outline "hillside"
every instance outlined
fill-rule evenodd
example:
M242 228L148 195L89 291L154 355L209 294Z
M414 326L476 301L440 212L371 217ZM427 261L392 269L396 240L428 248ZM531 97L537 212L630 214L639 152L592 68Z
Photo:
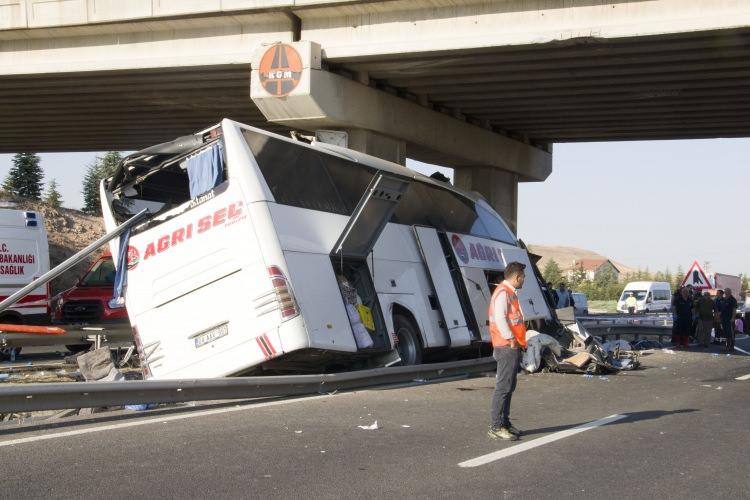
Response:
M77 210L63 208L55 209L42 203L25 200L14 200L6 195L0 195L0 199L6 202L15 203L15 207L6 207L22 210L31 210L39 212L44 217L48 238L51 269L88 245L104 234L103 218L88 216ZM74 285L99 254L101 249L83 262L78 264L58 278L52 281L51 285L53 295Z
M560 267L564 271L572 269L574 261L584 259L605 259L609 258L592 251L573 247L558 246L528 245L529 251L542 257L538 264L539 269L543 271L549 260L553 259ZM610 258L611 261L621 272L621 276L631 273L635 273L637 269L625 265Z

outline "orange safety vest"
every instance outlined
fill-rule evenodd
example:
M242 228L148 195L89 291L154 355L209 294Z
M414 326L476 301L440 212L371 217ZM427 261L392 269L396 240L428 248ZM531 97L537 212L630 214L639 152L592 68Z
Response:
M490 334L493 347L506 347L510 345L510 340L503 337L497 324L497 321L507 321L517 343L522 347L526 348L526 329L523 316L518 298L515 292L510 286L503 282L496 287L490 301L488 317L490 318ZM507 301L507 318L494 318L495 302L504 291L505 293L503 299Z

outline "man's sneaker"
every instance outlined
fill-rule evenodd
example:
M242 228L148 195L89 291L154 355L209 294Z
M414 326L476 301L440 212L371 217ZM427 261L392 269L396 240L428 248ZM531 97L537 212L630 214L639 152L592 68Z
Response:
M522 431L521 431L513 426L512 423L508 423L507 428L511 433L519 437L522 436Z
M498 439L509 440L513 441L518 439L518 436L512 433L507 427L501 427L496 429L491 428L488 432L488 436L492 439Z

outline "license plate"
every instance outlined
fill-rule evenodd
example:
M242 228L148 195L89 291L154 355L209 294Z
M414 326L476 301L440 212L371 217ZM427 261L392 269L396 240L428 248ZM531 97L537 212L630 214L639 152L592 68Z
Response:
M228 335L228 325L224 324L217 327L211 329L201 334L194 338L195 346L197 348L201 347L214 341L220 338Z

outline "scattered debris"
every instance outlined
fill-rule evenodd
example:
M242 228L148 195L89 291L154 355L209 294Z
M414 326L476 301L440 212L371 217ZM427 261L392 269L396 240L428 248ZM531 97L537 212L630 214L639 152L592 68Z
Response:
M408 425L403 424L403 425L400 426L403 428L409 428L412 426Z
M301 430L295 430L295 432L294 430L295 434L302 434L303 431Z
M674 350L666 348L664 348L663 347L662 352L669 354L676 354Z
M368 426L359 425L358 428L365 430L375 430L379 429L377 419L374 423Z

